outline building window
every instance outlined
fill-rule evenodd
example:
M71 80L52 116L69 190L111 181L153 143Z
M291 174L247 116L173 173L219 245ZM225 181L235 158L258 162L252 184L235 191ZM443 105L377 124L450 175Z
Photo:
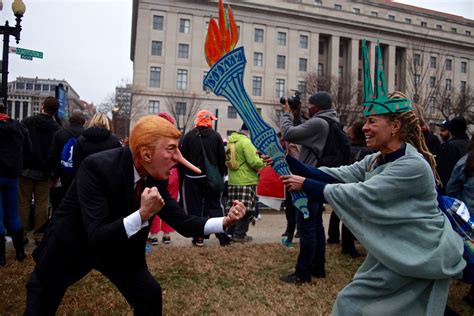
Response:
M343 77L343 67L341 66L340 65L338 69L339 75L339 77Z
M33 113L31 114L35 115L33 114L38 114L40 111L40 106L39 102L33 102Z
M378 12L374 11L371 11L371 16L376 17L378 17Z
M187 59L189 58L189 45L187 44L179 44L178 51L178 58Z
M430 88L435 88L436 82L436 78L432 76L431 76L429 80L429 84Z
M442 30L442 25L437 24L436 27L437 30Z
M50 91L51 91L55 92L56 90L56 85L50 85Z
M276 95L279 99L280 98L284 95L285 89L285 80L283 79L276 79Z
M162 42L160 41L152 41L151 54L153 56L162 56Z
M190 32L190 20L188 19L180 19L179 32L182 33L189 34Z
M427 27L427 22L422 21L421 23L421 27Z
M360 12L360 8L353 8L353 13L358 14L360 14L361 10Z
M430 68L436 69L437 68L436 64L437 62L437 58L435 56L431 56L430 59Z
M163 26L164 18L163 16L154 15L153 18L153 29L156 30L163 30Z
M429 111L430 113L434 113L436 108L435 97L430 97L429 100L428 105L429 103Z
M286 46L286 38L287 34L284 32L278 32L278 39L277 37L278 45L281 46Z
M304 35L300 35L300 48L305 49L309 48L308 47L308 36Z
M324 55L325 47L324 45L326 44L322 41L319 41L319 55Z
M420 84L421 78L419 74L415 74L415 84L418 85Z
M35 84L34 86L34 90L37 91L41 91L41 84Z
M334 6L335 10L339 10L338 11L342 10L342 5L338 4L335 4Z
M466 81L461 81L460 90L461 94L465 94L466 92Z
M411 24L412 23L412 19L408 18L405 18L405 22L409 24Z
M148 113L150 114L154 114L159 113L160 109L160 101L154 100L150 100L149 102Z
M414 65L416 66L420 66L421 62L421 55L416 53L414 55Z
M318 77L320 77L324 76L324 65L321 63L319 63L318 66Z
M26 90L33 90L33 83L26 83Z
M23 90L25 89L25 85L24 82L17 82L16 87L17 90Z
M179 90L186 90L187 88L188 71L184 69L179 69L177 70L177 74L176 89Z
M463 62L465 61L461 62L461 73L467 73L467 62Z
M455 28L451 28L451 32L456 33L457 33L457 29Z
M449 91L451 91L452 86L451 83L451 79L446 79L446 89Z
M300 93L304 96L306 93L306 82L304 81L298 81L298 85L297 88Z
M29 103L25 101L23 103L23 109L22 109L23 111L22 118L26 118L28 115Z
M42 91L49 91L49 85L47 84L43 84L42 87Z
M263 29L257 28L254 31L254 42L261 43L263 43L264 31Z
M286 56L282 55L277 55L277 69L285 69L286 60Z
M344 47L341 43L341 45L339 45L339 57L342 58L344 57Z
M253 76L252 83L252 95L255 96L261 96L262 94L262 77L257 76Z
M388 15L388 19L392 21L395 21L395 16L393 15Z
M466 29L465 33L466 34L464 35L471 36L471 31L467 31Z
M451 71L452 69L452 60L450 59L446 59L445 64L445 66L446 70Z
M307 64L308 60L305 58L299 58L299 71L304 72L308 71L307 70Z
M176 113L178 116L181 115L186 115L186 110L187 104L184 102L176 102Z
M228 106L228 113L227 118L232 119L236 119L237 117L237 113L236 109L232 106Z
M159 67L150 67L150 81L149 83L150 87L160 88L161 78L161 68Z
M314 3L316 6L322 6L323 3L322 0L315 0Z
M254 53L254 66L259 67L263 67L263 53L255 52Z

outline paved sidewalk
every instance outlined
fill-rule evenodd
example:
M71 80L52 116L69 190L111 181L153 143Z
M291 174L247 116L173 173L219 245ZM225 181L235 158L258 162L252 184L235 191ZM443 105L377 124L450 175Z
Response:
M267 243L280 243L282 238L281 235L286 229L286 220L285 213L281 211L277 211L268 209L261 210L261 219L257 221L255 226L250 225L248 235L253 236L253 241L248 244L256 243L260 244ZM159 234L160 246L176 246L180 247L187 246L192 246L191 238L186 238L175 232L170 234L172 242L168 245L164 245L161 241L162 233ZM330 209L326 205L326 210L323 215L323 220L326 233L328 228L329 218L331 213ZM209 239L205 240L205 246L219 246L218 239L212 234ZM295 238L293 242L298 243L299 239Z

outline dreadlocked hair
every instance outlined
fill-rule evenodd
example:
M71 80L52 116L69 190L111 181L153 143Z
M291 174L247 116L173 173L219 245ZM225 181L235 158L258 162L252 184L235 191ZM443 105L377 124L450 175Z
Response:
M467 179L468 178L474 176L474 134L471 138L470 142L468 146L468 150L467 157L464 170L464 173Z
M393 122L399 120L401 125L399 133L401 141L410 144L416 148L418 152L422 154L425 159L429 164L431 168L437 184L441 186L441 181L437 171L436 170L436 164L435 157L431 153L428 148L421 130L419 118L414 110L410 110L402 113L392 113L386 115L389 121ZM390 98L407 98L406 94L396 91L387 95Z

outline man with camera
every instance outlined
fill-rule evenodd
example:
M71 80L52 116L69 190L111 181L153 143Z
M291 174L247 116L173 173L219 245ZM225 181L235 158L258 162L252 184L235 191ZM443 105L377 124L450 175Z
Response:
M339 123L336 111L332 107L332 98L329 93L321 91L312 95L309 99L309 118L305 119L301 114L301 103L298 92L290 98L283 97L280 101L283 106L283 114L280 121L282 136L286 141L301 145L299 160L303 163L318 167L318 162L322 157L330 129L329 120ZM323 207L322 203L310 199L308 202L309 218L304 219L303 214L297 210L296 218L297 226L300 233L300 251L294 273L280 278L283 282L298 284L310 282L312 277L325 278L325 234L322 217Z

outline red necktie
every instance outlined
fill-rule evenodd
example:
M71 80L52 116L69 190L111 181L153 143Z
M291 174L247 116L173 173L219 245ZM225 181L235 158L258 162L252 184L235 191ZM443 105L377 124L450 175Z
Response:
M136 182L136 184L134 192L134 205L135 209L140 209L141 195L144 189L145 181L142 177L140 180Z

